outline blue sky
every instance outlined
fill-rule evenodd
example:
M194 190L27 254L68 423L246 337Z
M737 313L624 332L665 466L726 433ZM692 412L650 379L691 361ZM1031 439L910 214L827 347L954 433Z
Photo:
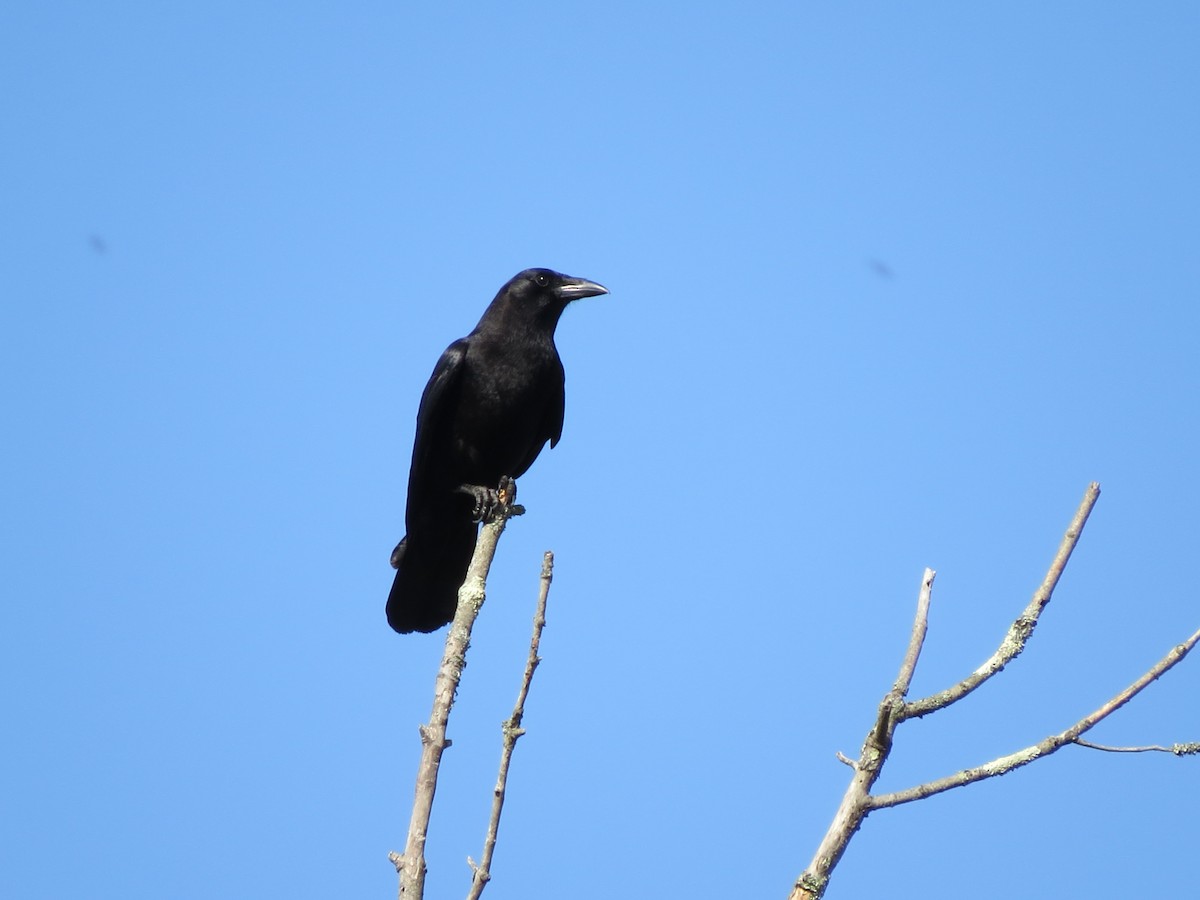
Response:
M856 752L902 655L923 566L939 570L929 639L913 693L937 691L984 661L1038 583L1089 480L1105 490L1079 549L1025 656L959 708L903 727L880 789L895 790L1026 746L1099 706L1200 625L1196 594L1200 179L1200 12L1193 4L705 4L526 4L519 8L210 4L10 4L1 14L0 372L4 414L2 675L5 716L0 894L13 897L372 897L395 891L387 850L401 849L441 637L397 637L383 621L419 393L443 346L471 329L498 286L519 269L540 264L605 283L612 295L577 303L558 328L568 385L564 438L521 482L528 513L505 533L454 718L428 848L432 896L466 893L466 855L479 856L504 719L516 694L544 548L558 555L543 655L515 762L489 897L784 896L825 830L849 775L833 754ZM1071 748L1010 776L870 817L841 864L828 896L974 897L1163 896L1192 884L1198 763L1165 756L1112 756ZM1200 740L1200 664L1190 659L1093 734L1108 744Z

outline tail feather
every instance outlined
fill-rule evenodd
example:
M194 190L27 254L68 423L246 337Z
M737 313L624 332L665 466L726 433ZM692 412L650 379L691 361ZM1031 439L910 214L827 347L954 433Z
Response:
M467 519L444 529L436 537L424 533L415 541L412 535L407 535L393 551L391 564L397 569L386 607L388 624L399 633L431 632L451 621L455 615L458 591L464 580L474 550L477 527Z

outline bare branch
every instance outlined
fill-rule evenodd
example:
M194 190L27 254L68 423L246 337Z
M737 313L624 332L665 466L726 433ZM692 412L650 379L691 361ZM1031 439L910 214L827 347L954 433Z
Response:
M435 693L429 724L420 726L422 754L418 769L413 809L404 855L388 854L399 871L399 897L403 900L419 900L423 898L426 870L424 851L442 753L451 743L446 737L448 719L462 672L474 622L485 599L485 584L499 538L509 517L524 512L520 507L501 504L481 529L465 580L459 591L456 613L448 632L442 661L435 682Z
M1175 647L1130 686L1071 727L1036 744L972 769L894 793L875 795L870 793L891 751L895 730L902 721L941 709L962 698L997 673L1023 650L1065 567L1099 496L1099 485L1090 484L1042 584L992 657L976 672L948 690L912 703L904 702L926 637L934 571L926 568L908 648L893 688L883 699L857 763L838 753L838 759L855 771L834 818L809 866L794 884L788 900L821 900L831 875L856 831L871 812L921 799L957 787L1005 773L1050 754L1069 744L1116 752L1167 751L1179 755L1200 754L1200 742L1163 747L1112 748L1084 741L1080 736L1116 711L1184 658L1200 640L1200 630Z
M901 700L907 695L923 645L927 631L932 585L937 572L927 567L922 575L922 585L919 593L918 606L909 645L897 679L892 690Z
M502 753L497 781L494 791L492 807L480 863L476 865L468 860L473 870L472 882L466 900L478 900L490 878L490 869L498 833L498 829L506 792L507 779L512 755L517 739L526 732L521 726L524 713L524 707L535 671L540 661L538 654L542 632L546 622L546 611L549 588L552 580L554 559L552 551L545 551L540 579L540 586L529 652L518 697L511 716L502 725Z
M899 721L895 713L903 707L903 698L911 681L926 634L934 571L928 568L924 571L911 637L894 686L881 702L874 725L865 740L858 763L853 762L839 752L837 757L855 771L832 822L808 867L794 884L789 900L816 900L823 895L830 876L870 809L870 790L878 778L891 748L893 732Z
M1200 742L1178 743L1168 746L1155 745L1128 747L1116 747L1094 743L1077 737L1073 743L1082 747L1101 751L1117 753L1133 753L1157 751L1171 753L1177 756L1200 754Z
M1046 738L1040 742L977 767L901 791L870 797L869 802L871 810L899 805L989 778L1004 774L1055 752L1063 746L1077 742L1078 738L1124 705L1184 658L1200 639L1200 629L1183 642L1175 647L1131 685L1091 713L1064 731Z
M899 714L901 720L922 716L950 705L966 696L1003 669L1010 662L1022 652L1053 592L1082 533L1085 524L1100 494L1099 484L1094 482L1088 486L1083 499L1064 536L1057 552L1041 585L1035 592L1029 604L1013 623L995 653L971 675L949 689L919 700L907 703Z

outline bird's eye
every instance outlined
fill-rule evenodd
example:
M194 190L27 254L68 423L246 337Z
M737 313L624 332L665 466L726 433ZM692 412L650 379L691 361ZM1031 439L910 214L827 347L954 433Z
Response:
M549 281L548 277L544 274L539 274L536 278L536 283L540 286L547 286Z

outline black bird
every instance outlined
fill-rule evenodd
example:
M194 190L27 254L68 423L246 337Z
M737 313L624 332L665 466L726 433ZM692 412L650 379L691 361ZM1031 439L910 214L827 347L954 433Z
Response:
M522 271L502 287L471 334L449 345L438 362L420 400L408 487L405 535L393 552L392 564L397 570L386 607L388 623L399 633L432 631L451 621L476 541L478 510L505 475L516 479L527 471L548 440L553 448L561 437L564 415L564 370L553 339L560 316L571 300L608 293L600 284L540 268Z

